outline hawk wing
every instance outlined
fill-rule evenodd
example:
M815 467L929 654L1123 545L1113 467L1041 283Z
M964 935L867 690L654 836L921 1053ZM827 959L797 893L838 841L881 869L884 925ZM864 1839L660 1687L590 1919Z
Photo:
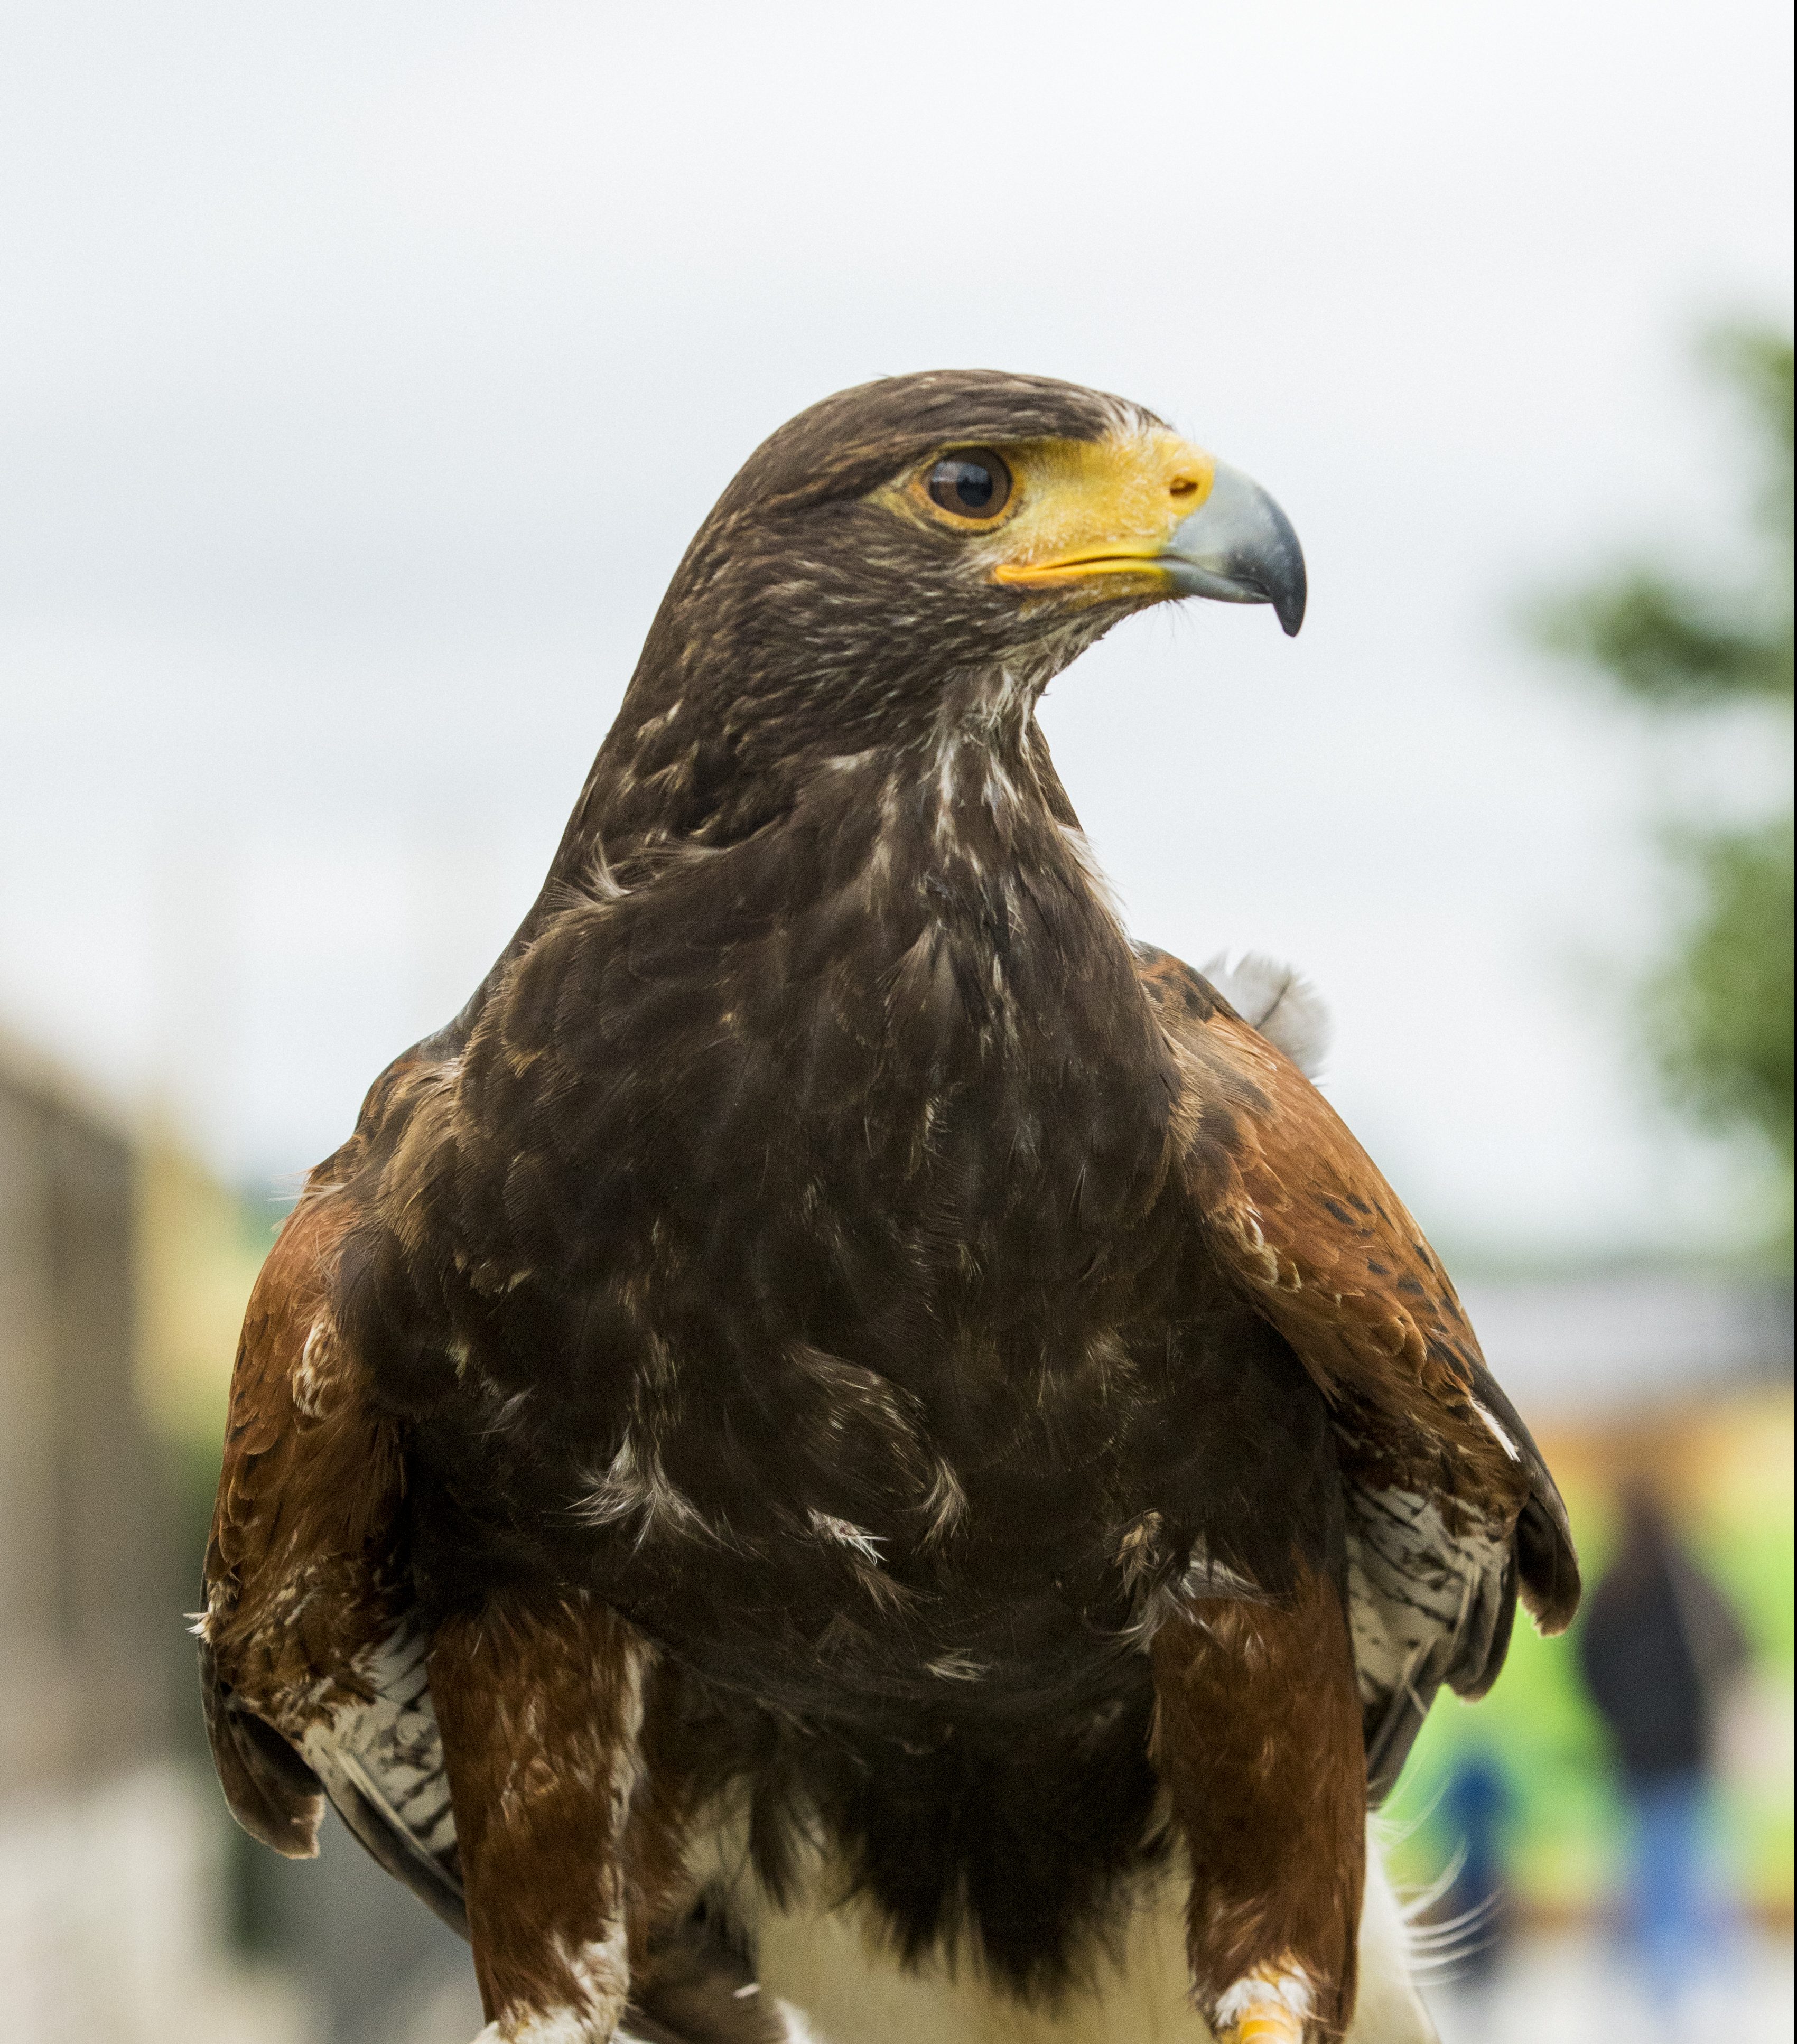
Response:
M425 1636L414 1619L405 1542L403 1464L393 1427L371 1404L362 1372L337 1326L331 1304L336 1261L356 1213L351 1195L332 1185L330 1163L321 1167L283 1228L252 1293L235 1368L222 1470L205 1571L206 1609L198 1621L202 1697L215 1765L233 1814L251 1834L289 1858L314 1854L325 1795L371 1855L464 1936L466 1916L442 1748L428 1684Z
M1349 1591L1370 1778L1376 1795L1391 1788L1440 1685L1476 1696L1495 1680L1506 1654L1518 1593L1544 1632L1563 1630L1579 1601L1579 1573L1563 1503L1529 1431L1490 1373L1446 1274L1418 1227L1337 1116L1296 1066L1248 1025L1199 974L1168 954L1143 949L1139 974L1174 1056L1181 1080L1176 1127L1184 1178L1214 1255L1246 1297L1285 1339L1329 1400L1344 1484Z

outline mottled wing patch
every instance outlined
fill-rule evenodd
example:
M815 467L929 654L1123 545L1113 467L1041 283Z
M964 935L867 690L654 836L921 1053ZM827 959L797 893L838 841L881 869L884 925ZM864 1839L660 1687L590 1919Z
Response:
M1480 1689L1495 1653L1500 1662L1514 1612L1514 1574L1508 1530L1501 1524L1451 1533L1437 1501L1414 1491L1377 1491L1349 1484L1345 1495L1350 1623L1364 1725L1370 1789L1376 1799L1393 1786L1435 1694L1444 1681L1462 1692Z
M428 1638L414 1618L408 1616L379 1646L358 1657L352 1672L354 1686L367 1690L366 1701L344 1701L307 1731L300 1750L347 1826L380 1865L418 1895L450 1927L467 1936L467 1917L443 1746L427 1675Z

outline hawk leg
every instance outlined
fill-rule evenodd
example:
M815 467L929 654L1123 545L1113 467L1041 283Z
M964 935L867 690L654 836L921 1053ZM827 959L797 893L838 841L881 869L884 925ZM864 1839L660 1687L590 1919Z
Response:
M1349 1634L1339 1595L1328 1580L1310 1574L1289 1598L1269 1604L1194 1598L1157 1631L1152 1649L1156 1700L1153 1757L1192 1864L1187 1940L1195 2000L1223 2044L1303 2044L1342 2034L1353 2013L1356 1945L1365 1873L1366 1788L1360 1711Z
M444 1746L475 1967L491 2044L529 2044L529 2040L605 2044L617 2034L630 1996L632 1934L645 1899L632 1877L632 1822L643 1784L641 1733L651 1651L634 1630L603 1606L574 1596L564 1601L508 1602L441 1623L433 1638L429 1673Z

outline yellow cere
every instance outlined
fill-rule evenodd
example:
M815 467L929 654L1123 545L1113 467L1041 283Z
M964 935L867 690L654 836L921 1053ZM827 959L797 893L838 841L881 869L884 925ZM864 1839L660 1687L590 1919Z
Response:
M1203 505L1214 482L1215 459L1170 432L1163 429L1091 441L1059 440L994 444L1013 472L1012 501L996 519L977 523L937 507L926 494L927 463L898 491L911 513L968 533L975 555L990 561L992 579L1014 586L1063 590L1086 581L1124 574L1159 579L1164 571L1156 563L1178 525Z

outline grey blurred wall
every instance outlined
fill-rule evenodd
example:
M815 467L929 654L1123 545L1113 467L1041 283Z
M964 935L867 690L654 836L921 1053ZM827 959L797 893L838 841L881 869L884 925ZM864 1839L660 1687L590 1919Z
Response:
M85 1785L167 1751L171 1739L174 1682L181 1654L169 1538L152 1444L135 1400L133 1374L133 1153L126 1132L20 1047L0 1039L0 1796Z

